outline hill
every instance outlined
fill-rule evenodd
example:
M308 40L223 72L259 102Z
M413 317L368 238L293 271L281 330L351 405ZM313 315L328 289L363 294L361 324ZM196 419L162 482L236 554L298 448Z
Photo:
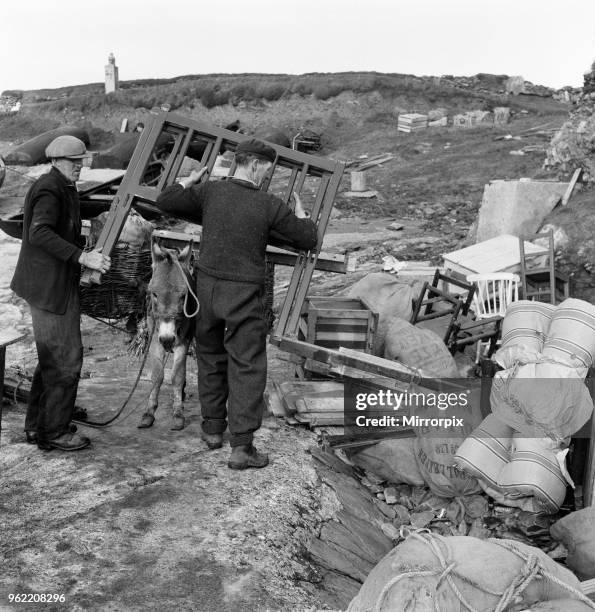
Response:
M508 76L481 74L470 77L421 77L411 75L349 72L337 74L275 75L259 74L184 76L173 79L123 82L119 91L105 96L101 82L46 91L11 92L21 97L21 112L0 117L0 141L20 141L62 124L86 126L90 134L92 150L102 150L116 141L121 123L126 117L131 125L149 119L151 111L164 107L206 123L222 125L238 120L244 132L258 134L274 126L292 137L302 126L320 134L323 147L320 154L347 161L390 152L394 160L366 171L368 187L379 194L372 200L350 199L340 194L336 201L337 214L366 220L388 218L414 218L428 234L440 237L430 243L411 244L397 255L402 259L428 259L437 264L442 254L460 246L477 214L485 184L493 179L544 178L568 178L572 167L561 173L556 167L543 168L549 142L566 121L572 105L549 89L525 83L525 93L516 96L506 93ZM436 127L412 134L397 131L397 116L404 112L426 113L440 108L450 117L461 112L492 109L501 105L511 109L510 123L502 126L480 125L472 128ZM375 245L367 256L377 261L396 245ZM346 172L340 192L349 191L349 176Z

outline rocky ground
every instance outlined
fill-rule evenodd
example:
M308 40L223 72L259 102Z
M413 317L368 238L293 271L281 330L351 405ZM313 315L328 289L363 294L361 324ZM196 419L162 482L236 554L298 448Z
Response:
M64 593L67 605L20 604L13 609L126 610L289 610L345 607L345 590L357 583L334 581L331 589L322 588L320 569L306 549L309 539L329 517L328 492L307 449L316 444L316 434L267 417L256 444L270 452L272 463L266 470L237 474L226 467L228 449L209 452L198 437L200 412L195 390L196 370L191 358L189 365L188 427L181 432L169 431L170 390L165 385L156 423L150 431L135 428L149 387L145 374L123 418L107 429L89 431L94 443L89 450L67 456L39 451L23 442L24 405L10 402L4 406L0 447L0 521L3 570L0 574L0 609L9 609L7 593L30 592ZM358 271L347 276L315 272L310 293L336 294L370 271L380 271L383 256L434 262L463 242L479 208L484 183L495 178L554 177L542 170L543 154L552 130L564 122L565 106L550 100L527 101L529 111L502 128L444 129L404 135L398 132L388 107L342 94L340 101L316 101L312 109L275 104L259 109L241 108L241 120L255 130L289 116L295 124L310 116L310 126L325 132L325 154L344 161L390 152L395 159L367 172L368 186L379 194L368 201L348 198L349 174L342 183L323 250L354 253L358 254ZM125 400L140 364L127 355L126 334L83 317L85 362L78 403L99 419L109 416ZM24 341L8 348L7 359L12 370L31 374L35 361L27 309L8 289L20 242L1 235L0 240L0 310L3 322L27 333ZM9 171L0 193L0 215L18 212L28 181ZM285 355L269 347L269 379L280 382L292 376L292 367ZM236 118L237 108L215 108L208 119L222 124ZM290 270L279 267L276 275L277 305L283 296ZM583 239L572 202L566 212L576 230L573 245ZM390 229L394 221L404 226L401 230ZM495 139L512 133L519 139ZM509 154L529 146L525 154ZM120 115L105 122L120 123ZM586 207L590 192L582 193Z
M271 465L265 470L239 474L226 468L228 449L210 452L199 438L199 407L196 395L196 367L190 358L188 370L187 428L181 432L169 431L170 389L165 384L156 424L150 431L136 429L148 391L148 374L144 374L124 416L110 428L84 431L94 440L91 449L70 455L41 451L23 441L24 404L6 402L2 422L0 487L3 491L0 518L3 533L2 552L5 567L0 578L1 609L5 609L9 592L64 593L70 610L137 610L178 608L184 610L288 610L333 606L333 596L317 590L318 574L304 556L305 543L321 521L319 480L307 450L317 442L315 433L289 426L269 415L256 442L271 454ZM78 401L98 421L109 417L124 401L135 380L139 362L127 354L127 334L83 316L84 366ZM26 334L26 339L8 349L9 374L31 374L36 362L27 306L8 289L21 242L3 235L0 239L0 305L4 321ZM335 215L325 248L338 252L360 243L363 234L375 242L394 238L394 232L386 228L391 219L381 219L362 228L359 220ZM316 274L312 291L333 293L379 265L369 263L349 277L323 273ZM287 356L269 347L269 379L281 382L293 376ZM277 304L281 298L290 269L279 268ZM3 203L3 214L13 214L19 199L8 197ZM65 609L59 604L44 609ZM414 224L408 231L419 232Z

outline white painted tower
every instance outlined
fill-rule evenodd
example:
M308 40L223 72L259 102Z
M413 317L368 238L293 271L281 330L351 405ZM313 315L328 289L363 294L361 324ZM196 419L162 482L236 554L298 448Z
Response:
M115 58L112 52L108 58L108 63L105 67L105 93L107 94L116 91L118 88L118 68L115 63Z

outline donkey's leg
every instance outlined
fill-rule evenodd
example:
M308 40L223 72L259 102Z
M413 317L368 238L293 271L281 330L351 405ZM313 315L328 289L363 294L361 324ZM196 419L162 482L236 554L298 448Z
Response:
M164 376L165 349L158 339L158 335L154 333L149 350L149 360L151 368L151 377L152 385L148 400L147 407L141 418L138 428L145 428L150 427L154 424L156 410L158 406L158 398L161 386L163 382Z
M172 383L174 400L173 401L173 416L171 430L178 430L183 429L185 425L184 408L183 402L184 398L184 392L186 380L186 359L190 341L186 340L174 348L174 359L172 369Z

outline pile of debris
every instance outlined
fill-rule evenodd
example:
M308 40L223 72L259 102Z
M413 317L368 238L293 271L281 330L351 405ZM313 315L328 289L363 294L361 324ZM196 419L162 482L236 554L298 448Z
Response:
M550 143L544 165L547 168L559 169L561 173L568 173L579 167L583 169L583 182L595 182L595 158L593 154L595 147L595 71L584 76L585 85L568 120L555 135Z

